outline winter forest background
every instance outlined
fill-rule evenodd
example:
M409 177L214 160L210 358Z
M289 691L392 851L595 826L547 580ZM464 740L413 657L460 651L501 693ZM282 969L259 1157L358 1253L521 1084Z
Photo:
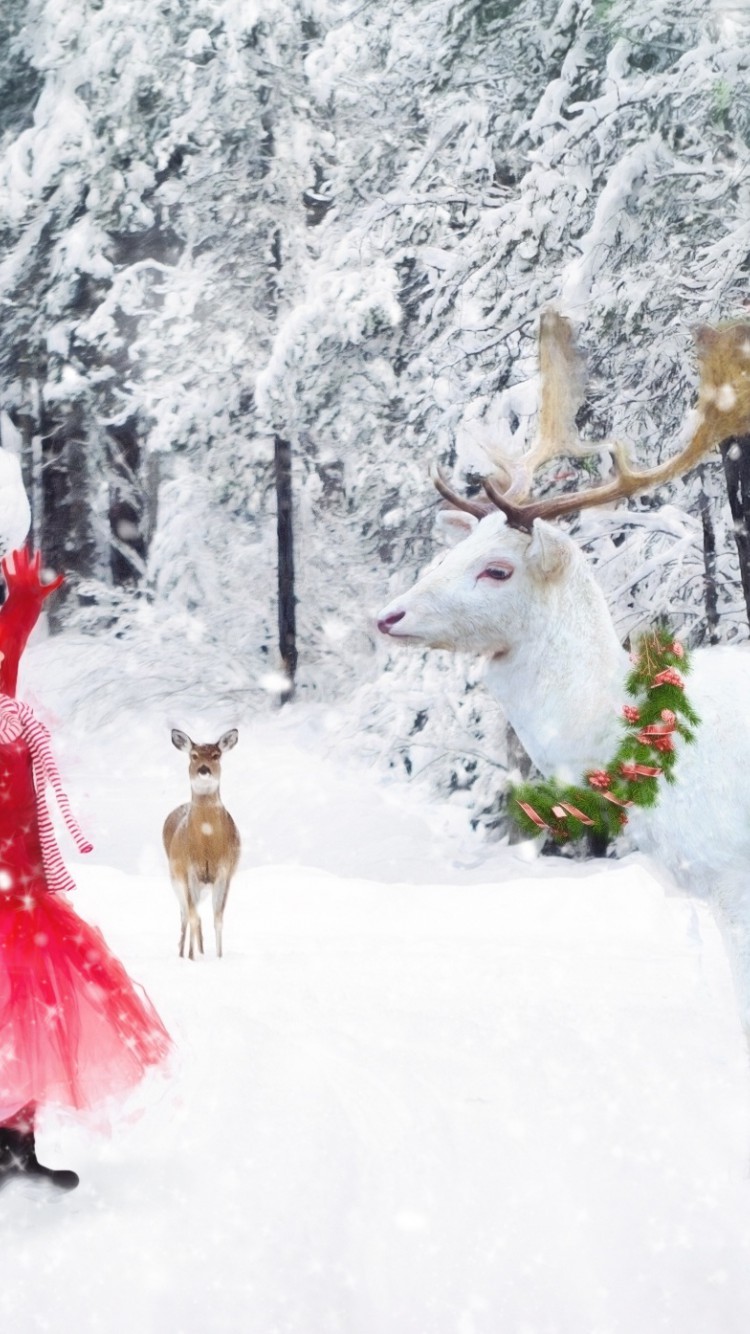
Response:
M392 654L375 642L371 616L433 556L433 461L471 491L498 451L519 453L532 438L538 393L535 339L540 311L552 303L576 323L591 371L582 434L628 440L639 463L656 463L673 449L696 391L693 327L747 315L750 256L750 8L741 0L164 0L146 7L122 0L5 0L0 17L0 400L3 446L20 454L33 512L33 533L49 564L70 574L51 629L91 637L90 671L76 682L80 715L100 723L121 706L169 699L176 723L181 693L230 704L236 715L275 709L283 685L277 639L275 448L291 449L298 636L297 699L347 702L347 726L336 739L433 786L476 821L498 826L506 751L503 719L478 687L478 666L442 655ZM719 456L686 479L614 512L592 512L574 525L606 588L622 636L663 614L694 644L748 638L748 623ZM597 461L548 466L544 484L577 486Z

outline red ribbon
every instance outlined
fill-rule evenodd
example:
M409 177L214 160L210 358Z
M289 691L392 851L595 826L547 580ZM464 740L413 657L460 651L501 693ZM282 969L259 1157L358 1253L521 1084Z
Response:
M517 803L520 808L527 816L541 830L548 830L549 826L532 806L519 800Z
M651 745L652 744L654 748L662 752L674 752L674 744L670 736L659 737L653 738Z
M657 767L637 764L627 764L623 763L620 770L625 778L632 779L638 776L653 778L661 777L663 770Z
M638 735L638 739L647 739L651 737L661 737L669 735L675 730L676 722L663 722L649 725L643 727Z
M601 792L602 797L614 804L620 807L625 807L633 804L633 802L629 800L623 801L616 797L612 791Z
M571 815L585 825L589 826L593 826L595 822L583 812L574 806L568 803L563 803L562 806L563 811ZM559 808L554 808L556 813Z

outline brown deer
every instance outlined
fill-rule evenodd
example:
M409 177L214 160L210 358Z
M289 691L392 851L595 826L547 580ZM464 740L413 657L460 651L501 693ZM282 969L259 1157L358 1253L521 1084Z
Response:
M203 955L203 942L199 906L202 897L210 889L212 894L217 958L221 957L223 916L229 889L240 855L240 837L233 819L223 806L220 795L221 760L223 753L237 745L238 733L235 728L223 734L215 744L196 744L182 731L174 728L171 733L172 744L178 749L190 752L189 773L192 796L191 801L173 810L164 823L163 840L168 859L172 883L180 905L181 924L178 953L183 958L188 922L190 927L189 958L194 960L196 948Z

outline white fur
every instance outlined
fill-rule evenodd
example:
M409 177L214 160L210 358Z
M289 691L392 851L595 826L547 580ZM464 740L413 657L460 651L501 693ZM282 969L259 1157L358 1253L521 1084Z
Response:
M535 764L543 773L576 782L588 769L605 765L616 749L629 660L617 637L606 603L583 556L568 535L538 520L531 536L507 527L504 516L492 514L479 522L465 515L450 526L462 526L466 536L405 593L380 611L379 627L397 642L479 653L487 659L486 684L501 705ZM714 901L729 949L746 1030L750 1035L750 740L750 651L734 647L696 651L686 680L688 696L702 720L693 746L679 741L675 785L662 784L657 808L633 812L630 827L639 845L659 858L680 884ZM494 562L511 562L513 576L503 583L479 576ZM386 620L405 613L390 625Z

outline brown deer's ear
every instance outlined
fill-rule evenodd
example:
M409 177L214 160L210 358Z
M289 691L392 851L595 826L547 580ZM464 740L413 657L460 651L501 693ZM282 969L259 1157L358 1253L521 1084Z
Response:
M217 744L219 749L224 752L234 747L238 741L238 729L232 729L222 735Z
M178 729L172 729L171 734L172 744L179 750L189 750L192 745L190 738L183 732Z
M565 533L551 525L537 519L533 523L531 540L527 553L527 561L533 576L543 580L549 580L561 577L570 564L573 550L571 540Z

